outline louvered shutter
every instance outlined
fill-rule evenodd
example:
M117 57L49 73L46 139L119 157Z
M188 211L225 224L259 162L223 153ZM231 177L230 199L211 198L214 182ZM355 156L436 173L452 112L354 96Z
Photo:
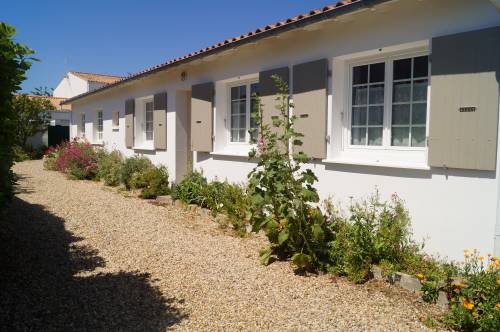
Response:
M499 103L500 49L500 27L439 37L432 39L431 72L431 95L429 127L429 165L437 167L484 170L495 170L496 160Z
M129 99L125 101L125 144L127 148L132 148L134 145L134 124L135 104L135 100L133 99Z
M293 66L293 95L294 113L297 117L295 129L304 135L302 139L303 145L296 147L297 152L302 151L308 156L314 158L326 158L326 131L327 125L326 121L327 115L327 87L328 65L327 58L315 61L301 64Z
M167 149L167 92L163 92L154 95L154 108L153 117L154 139L154 149Z
M191 151L210 152L212 151L213 121L213 109L214 87L213 82L209 82L192 86L191 105Z

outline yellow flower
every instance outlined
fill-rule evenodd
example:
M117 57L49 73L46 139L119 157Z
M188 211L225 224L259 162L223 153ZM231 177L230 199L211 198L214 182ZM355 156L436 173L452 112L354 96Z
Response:
M497 303L495 307L496 309L500 309L500 303Z
M415 275L419 280L423 280L425 277L422 273L418 273Z
M464 253L464 255L466 258L469 257L469 253Z
M492 259L490 260L494 262L499 260L500 259L496 256L494 256L491 258Z
M479 256L479 260L483 261L484 259L484 257L483 256Z
M467 250L464 250L464 253L469 253L469 250L465 249Z
M453 282L452 285L457 288L463 288L467 286L463 283L461 282Z
M500 284L500 279L498 278L497 278L496 282L499 286Z
M476 311L474 311L473 314L472 314L475 319L477 319L479 317L479 313Z
M474 308L474 304L470 302L465 298L462 298L462 303L465 308L469 310L472 310Z

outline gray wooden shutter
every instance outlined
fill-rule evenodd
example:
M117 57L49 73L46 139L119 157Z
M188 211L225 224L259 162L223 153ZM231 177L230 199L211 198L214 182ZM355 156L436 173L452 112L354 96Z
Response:
M283 81L289 85L289 67L283 67L275 69L259 72L259 93L263 107L262 112L263 119L262 120L263 124L268 124L272 130L273 126L272 125L272 118L275 116L279 116L280 114L279 110L275 109L277 104L275 100L276 96L279 91L272 76L275 75L280 77Z
M134 145L134 124L135 104L135 100L133 99L129 99L125 101L125 144L127 148L132 148Z
M154 95L154 108L153 117L154 139L154 149L167 149L167 92L163 92Z
M301 139L304 145L296 147L297 152L302 151L309 157L322 159L326 157L327 92L328 63L327 58L315 61L301 64L293 66L293 95L294 113L297 117L295 128L299 132L305 136Z
M500 52L500 27L433 38L432 43L431 68L431 98L429 127L429 165L437 167L485 170L495 170L496 160L499 100Z
M191 105L191 151L208 152L212 151L213 106L214 88L213 82L209 82L192 86Z

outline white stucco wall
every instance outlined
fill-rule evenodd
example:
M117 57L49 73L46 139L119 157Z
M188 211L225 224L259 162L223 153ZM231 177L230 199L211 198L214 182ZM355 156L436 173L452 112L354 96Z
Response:
M167 165L174 180L176 172L176 149L176 123L182 123L176 117L176 93L190 88L192 84L214 81L216 85L215 112L215 154L194 153L194 167L202 170L207 177L225 179L235 182L245 181L247 173L255 166L245 158L249 146L228 146L226 120L227 104L226 99L227 83L239 79L256 77L259 71L326 58L334 75L329 80L329 133L332 139L328 147L328 159L337 158L342 152L341 114L345 105L341 104L343 89L335 84L343 74L342 58L354 53L388 48L409 43L427 46L431 37L500 25L500 14L488 0L442 0L437 1L396 1L368 10L340 17L336 20L316 24L304 29L289 32L231 50L220 56L214 56L162 72L78 101L73 104L72 137L77 133L75 119L79 119L82 112L86 114L86 137L91 137L95 110L104 110L104 141L107 147L122 150L127 157L137 152L148 155L153 162ZM433 169L409 169L405 167L381 167L318 162L311 165L319 179L317 187L322 197L331 196L346 204L350 197L364 198L378 188L383 198L388 199L392 193L398 193L406 202L412 216L414 232L417 239L427 238L427 251L459 259L464 248L475 248L485 251L492 251L499 186L495 172ZM167 151L143 151L126 149L124 145L124 104L126 99L144 97L164 90L168 91ZM118 132L111 130L111 113L120 110L120 128ZM185 82L180 79L181 71L188 73ZM395 163L406 161L410 164L416 160L403 158ZM426 158L425 151L420 157Z
M53 92L54 97L66 98L70 98L83 93L89 91L89 86L87 81L69 72L67 74L56 87Z

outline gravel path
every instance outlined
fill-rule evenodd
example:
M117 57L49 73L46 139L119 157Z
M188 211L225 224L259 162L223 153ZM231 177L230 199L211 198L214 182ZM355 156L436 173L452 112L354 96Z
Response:
M167 329L192 330L323 330L415 331L427 329L422 322L435 307L422 304L417 297L383 283L371 282L364 285L354 285L342 279L333 279L329 276L296 277L287 262L276 262L267 267L259 265L258 250L266 243L258 237L239 238L226 234L213 223L174 207L160 207L143 200L124 197L98 183L68 180L61 174L43 170L41 160L15 164L14 170L20 177L17 195L7 213L7 223L0 228L0 325L19 330L148 330L159 331Z

